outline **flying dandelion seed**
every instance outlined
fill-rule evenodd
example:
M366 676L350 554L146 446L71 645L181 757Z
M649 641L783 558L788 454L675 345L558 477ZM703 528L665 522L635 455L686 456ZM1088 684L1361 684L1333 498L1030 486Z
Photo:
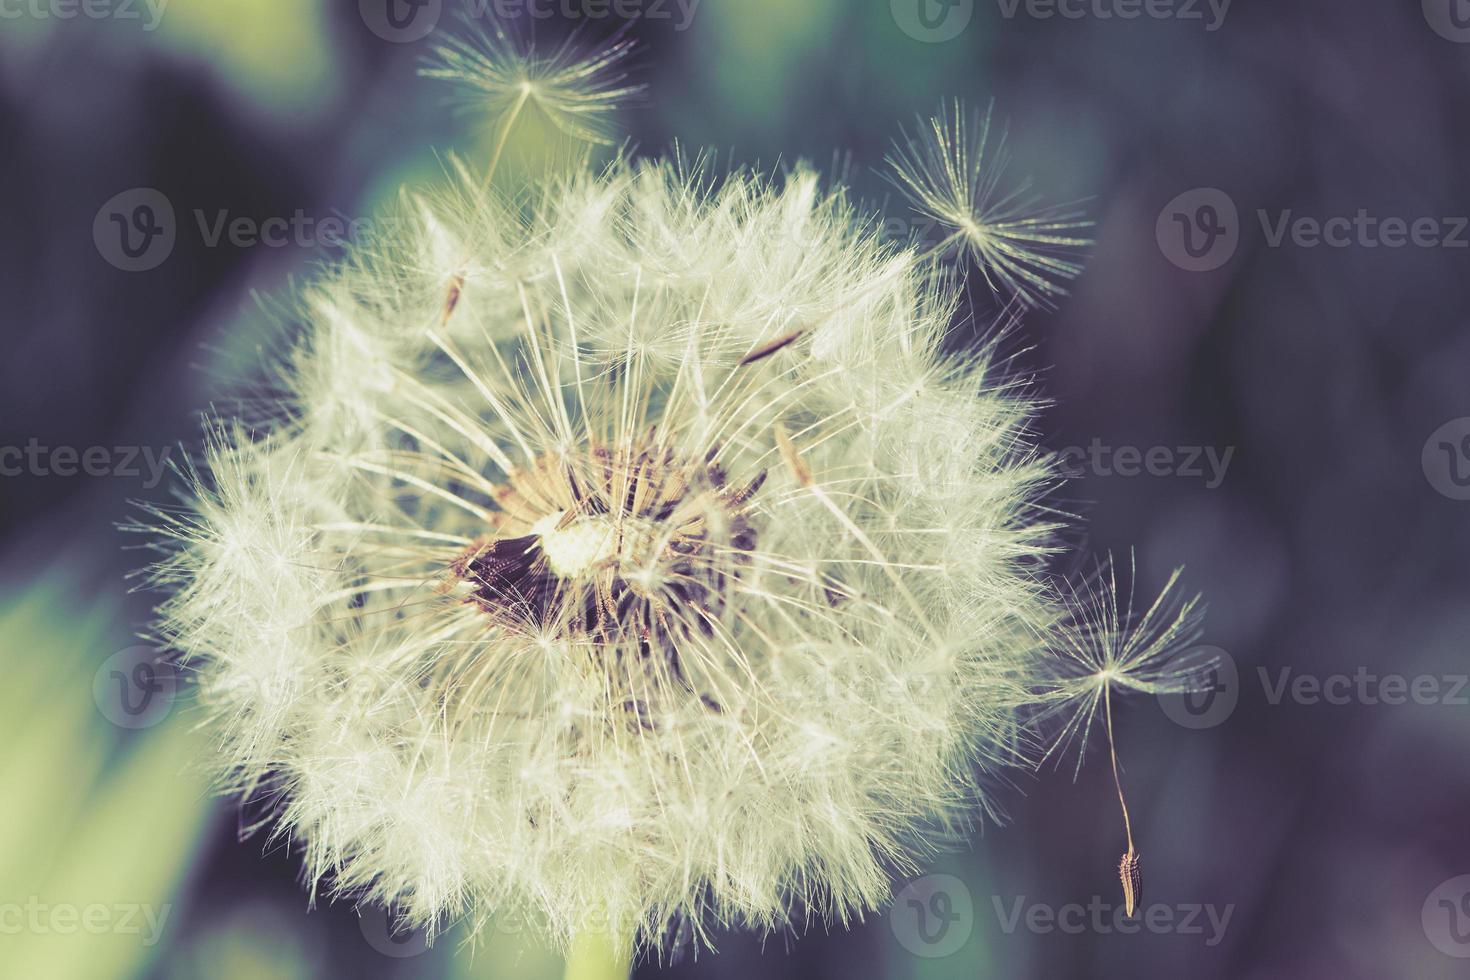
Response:
M1046 573L1056 526L1038 501L1053 475L1025 434L1033 408L990 346L958 358L941 350L962 289L922 253L885 242L845 195L800 165L779 179L738 171L718 179L700 162L618 160L543 181L512 206L464 166L436 193L405 194L402 219L305 291L298 343L277 369L282 396L267 420L213 425L187 510L152 517L169 553L151 574L167 591L159 631L197 672L200 703L213 721L228 789L278 838L300 846L313 889L392 905L410 928L510 911L531 916L561 946L593 933L663 953L727 925L769 930L817 917L845 923L884 903L892 873L906 871L967 813L996 808L981 784L1028 759L1027 715L1058 699L1092 713L1113 682L1140 684L1154 639L1120 639L1095 672L1056 682L1055 634L1074 641L1062 663L1083 662L1120 623L1066 620ZM442 75L468 75L509 118L531 98L581 137L630 91L612 70L624 47L578 59L452 48ZM1035 281L1054 266L1031 263L1023 278L1010 251L998 276Z
M950 229L950 234L938 247L938 252L955 249L968 256L994 289L1010 293L1025 306L1046 306L1065 291L1064 282L1078 275L1082 268L1075 255L1092 243L1078 233L1090 225L1076 210L1038 205L1026 180L1006 186L1009 153L1004 132L992 138L992 106L983 114L970 115L959 100L922 125L917 136L897 141L888 159L893 180L917 212Z
M1176 656L1199 636L1198 600L1178 598L1178 571L1173 574L1155 601L1140 614L1135 614L1132 589L1136 571L1131 565L1126 600L1121 601L1115 566L1108 562L1078 592L1072 613L1058 628L1056 675L1049 695L1055 703L1047 710L1064 718L1046 755L1059 757L1069 746L1077 747L1079 772L1089 734L1100 712L1104 721L1114 782L1123 818L1127 844L1118 869L1127 915L1134 915L1141 893L1141 863L1122 783L1114 733L1112 703L1114 691L1144 693L1153 695L1191 693L1201 689L1212 665L1206 658Z
M593 144L611 144L617 131L616 112L638 98L645 87L627 84L624 63L633 51L632 42L619 38L587 55L579 48L576 36L566 39L549 54L539 55L496 23L486 32L455 38L439 49L437 63L422 70L425 76L467 84L466 106L512 121L527 105L539 109L562 133Z

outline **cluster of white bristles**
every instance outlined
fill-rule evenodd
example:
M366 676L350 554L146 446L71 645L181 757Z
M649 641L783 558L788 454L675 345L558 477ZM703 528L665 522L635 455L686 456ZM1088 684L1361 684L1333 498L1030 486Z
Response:
M984 779L1035 757L1027 716L1096 689L1055 687L1058 628L1122 680L1128 664L1107 663L1117 637L1078 631L1044 575L1055 527L1035 502L1052 477L1023 432L1031 406L982 351L947 357L940 344L962 309L959 282L923 248L880 240L875 222L801 166L776 179L626 158L545 181L513 202L460 171L439 193L405 193L392 234L366 244L304 293L300 339L282 365L281 418L272 426L217 423L197 469L191 509L161 519L174 546L154 574L170 591L160 630L198 677L199 698L218 735L230 786L259 820L304 853L307 875L331 892L391 903L416 925L511 912L533 916L558 943L588 929L654 948L725 925L775 928L813 916L845 921L883 903L892 879L980 806ZM496 46L497 71L478 78L518 112L526 104L582 133L612 101L594 98L611 61L508 64ZM1045 262L1006 264L1005 283L1039 286ZM1030 229L1038 255L1069 241ZM1161 644L1128 653L1153 662Z

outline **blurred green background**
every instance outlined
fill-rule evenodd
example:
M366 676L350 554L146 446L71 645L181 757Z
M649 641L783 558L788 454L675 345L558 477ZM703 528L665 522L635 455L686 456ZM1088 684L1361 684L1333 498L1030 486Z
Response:
M501 15L548 41L580 28L591 41L629 24L650 98L623 121L642 152L707 146L722 160L773 167L800 156L844 174L872 205L904 217L882 176L882 157L901 126L957 95L1009 119L1013 169L1050 202L1086 201L1098 242L1070 299L1030 319L1011 345L1054 403L1037 425L1044 446L1231 450L1230 468L1215 485L1182 471L1134 476L1091 462L1055 503L1084 516L1091 550L1138 548L1142 592L1180 563L1212 607L1206 636L1238 667L1232 710L1205 727L1179 726L1155 703L1132 704L1119 719L1119 740L1146 869L1144 900L1175 912L1173 925L1124 934L1109 917L1070 928L1014 912L1116 902L1114 868L1122 832L1104 759L998 789L1011 823L987 828L865 923L781 937L723 936L719 953L641 976L1374 978L1463 976L1433 917L1435 888L1468 871L1470 711L1454 704L1274 704L1260 670L1453 677L1466 671L1468 507L1429 467L1438 426L1470 415L1470 253L1457 247L1275 246L1256 215L1453 217L1470 213L1470 49L1444 4L1343 4L1327 0L1155 5L1174 14L1123 16L1128 0L684 0L502 0ZM365 220L405 182L436 179L444 152L484 153L485 120L453 112L452 92L415 74L436 39L495 5L465 0L0 0L0 453L0 572L0 979L523 978L560 975L561 962L507 922L478 938L393 935L387 910L309 903L290 850L238 838L237 816L211 797L196 765L209 746L193 728L188 693L140 640L151 602L123 577L146 559L117 528L134 500L167 501L173 481L153 467L195 444L198 414L251 374L272 339L282 294L340 251L320 222ZM1218 269L1184 269L1157 224L1178 194L1219 187L1239 209L1239 244ZM134 260L93 227L110 201L136 202L140 187L172 208L172 246ZM222 217L296 222L280 243L211 243L206 230ZM1178 922L1194 906L1198 933Z

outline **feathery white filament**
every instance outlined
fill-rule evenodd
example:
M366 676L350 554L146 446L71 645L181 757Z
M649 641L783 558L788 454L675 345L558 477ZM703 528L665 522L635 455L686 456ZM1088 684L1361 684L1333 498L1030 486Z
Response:
M882 242L869 220L802 166L778 182L739 172L717 183L695 164L625 161L539 186L523 212L462 171L438 197L406 196L403 217L314 284L303 299L301 340L280 369L290 419L261 433L223 425L210 441L191 513L162 517L176 548L154 574L170 591L161 630L197 672L232 790L303 851L309 878L332 892L394 903L413 924L520 910L563 943L586 928L660 947L672 922L773 928L812 913L845 922L884 901L889 882L974 804L993 809L980 780L1028 758L1025 720L1052 679L1046 648L1061 616L1043 571L1055 527L1034 501L1051 475L1024 435L1030 408L983 351L958 359L940 350L960 294L919 252ZM588 124L610 103L574 98L588 64L549 62L527 82L568 126ZM998 273L1024 287L1056 264L1017 253L1046 228L1010 226ZM486 85L502 98L512 78L490 75Z
M1004 132L992 140L992 106L982 115L969 116L963 104L957 100L945 111L927 121L915 137L896 142L888 159L894 181L916 211L952 230L942 246L953 246L972 257L978 270L994 288L1011 292L1023 305L1045 306L1065 291L1065 281L1076 276L1082 268L1073 255L1091 243L1079 234L1088 224L1076 210L1037 205L1024 179L1007 188L1004 179L1010 156Z

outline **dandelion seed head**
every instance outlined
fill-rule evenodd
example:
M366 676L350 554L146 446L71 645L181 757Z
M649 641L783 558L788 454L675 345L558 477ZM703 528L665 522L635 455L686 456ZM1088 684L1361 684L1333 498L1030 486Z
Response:
M281 399L258 425L216 423L196 469L188 509L155 512L148 526L168 539L152 580L167 591L158 630L198 678L201 707L217 741L224 785L271 835L299 847L313 892L393 905L409 924L437 929L458 918L517 912L561 945L588 929L655 949L726 926L773 930L813 917L848 923L887 899L889 881L995 800L983 787L1033 754L1027 718L1042 703L1085 701L1091 683L1145 685L1159 635L1112 643L1062 614L1045 574L1057 527L1038 502L1053 475L1026 435L1034 406L988 346L959 356L943 348L960 289L915 250L885 242L843 193L800 165L781 178L738 171L717 179L701 160L618 160L543 181L513 207L456 164L442 189L404 196L397 214L303 294L294 345L275 367ZM442 72L471 75L497 105L524 95L582 134L625 94L607 82L623 48L584 59L513 60L494 43L486 59L454 47Z

